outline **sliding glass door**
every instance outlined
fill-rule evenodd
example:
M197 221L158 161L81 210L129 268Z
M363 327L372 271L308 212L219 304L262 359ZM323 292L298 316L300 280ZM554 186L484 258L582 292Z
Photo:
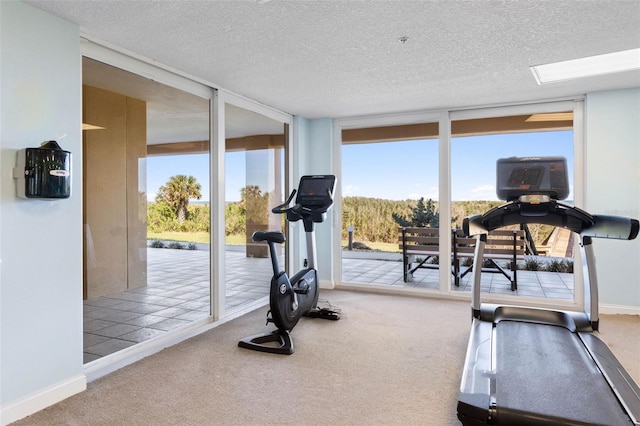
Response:
M225 310L234 310L265 299L269 292L269 284L273 274L268 247L264 242L254 243L251 235L256 231L277 230L285 231L282 216L273 214L270 209L284 202L285 182L286 146L288 126L281 121L230 103L225 103L225 262L226 269L225 281ZM284 268L284 246L278 246L280 263Z
M87 127L83 134L84 272L84 360L90 362L210 317L211 272L210 211L209 100L88 58L83 58L83 122Z

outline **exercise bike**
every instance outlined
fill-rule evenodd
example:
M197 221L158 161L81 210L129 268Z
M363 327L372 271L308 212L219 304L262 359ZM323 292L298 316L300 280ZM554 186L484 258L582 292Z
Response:
M270 284L270 309L267 315L267 323L273 322L277 329L269 333L255 335L241 340L237 346L258 351L280 354L294 354L294 348L290 333L303 315L316 318L337 320L341 317L339 311L331 308L318 308L319 285L316 265L317 261L315 247L315 223L320 223L325 220L327 212L333 204L333 195L336 176L330 175L302 176L297 192L293 190L285 203L271 209L274 214L285 214L288 222L295 222L302 220L306 235L307 257L304 268L290 278L285 271L280 268L276 244L285 243L285 236L279 231L257 231L251 236L254 242L265 241L268 245L274 275ZM295 203L291 206L291 202L296 195Z

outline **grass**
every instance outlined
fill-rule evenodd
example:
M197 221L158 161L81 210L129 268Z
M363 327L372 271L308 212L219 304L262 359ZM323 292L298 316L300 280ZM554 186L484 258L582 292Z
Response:
M243 234L236 234L234 235L230 235L226 236L225 241L227 245L245 245L246 243L246 236Z
M361 241L373 250L387 252L401 252L397 243L371 242L365 241ZM342 247L348 247L348 241L343 239L342 243Z
M209 244L210 242L210 235L206 232L171 232L170 231L157 233L153 232L147 232L147 239L152 240L173 241ZM398 243L368 242L363 242L373 250L388 252L399 252ZM246 245L246 237L242 234L237 234L226 236L225 241L227 245ZM342 243L343 247L347 246L348 243L345 239Z
M154 240L173 241L209 244L210 242L210 234L206 232L159 232L161 233L147 232L147 240ZM226 244L231 245L245 245L245 235L231 235L226 237Z

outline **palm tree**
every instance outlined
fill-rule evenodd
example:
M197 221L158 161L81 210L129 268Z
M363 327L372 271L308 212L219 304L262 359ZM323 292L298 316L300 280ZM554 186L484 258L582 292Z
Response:
M172 177L167 181L166 185L159 188L159 192L156 198L156 202L163 202L170 206L176 212L179 224L185 221L189 199L201 199L201 186L193 176L177 175Z

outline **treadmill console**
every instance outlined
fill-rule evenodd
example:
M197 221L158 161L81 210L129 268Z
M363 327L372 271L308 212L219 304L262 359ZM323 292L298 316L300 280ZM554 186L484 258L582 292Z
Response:
M295 203L307 208L311 208L313 209L325 207L328 209L333 203L333 199L335 180L335 176L331 175L313 175L309 176L304 176L301 178Z
M522 195L545 195L552 199L559 200L567 198L569 194L569 184L566 160L564 157L511 157L497 160L497 181L496 185L498 199L510 201L519 199Z

